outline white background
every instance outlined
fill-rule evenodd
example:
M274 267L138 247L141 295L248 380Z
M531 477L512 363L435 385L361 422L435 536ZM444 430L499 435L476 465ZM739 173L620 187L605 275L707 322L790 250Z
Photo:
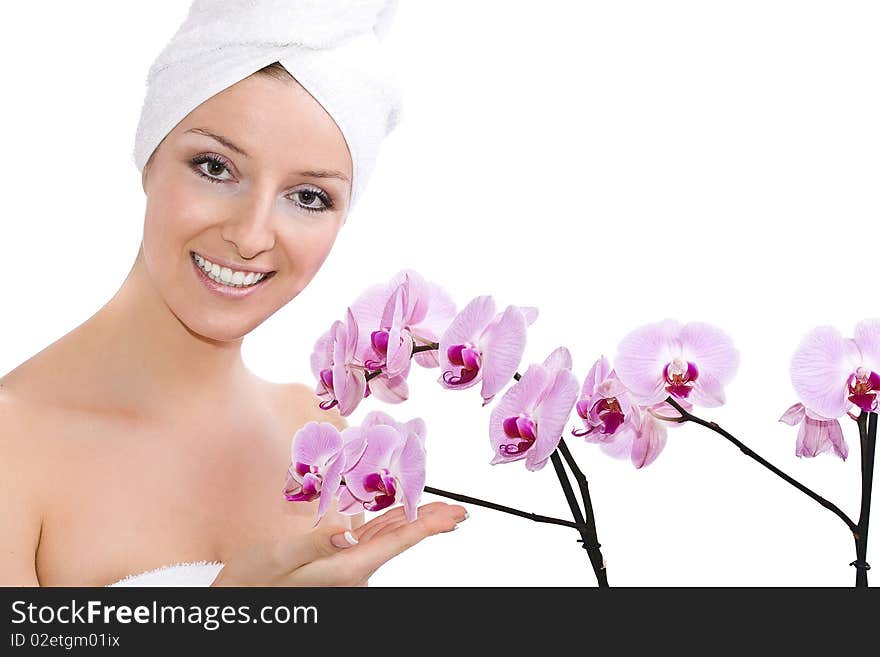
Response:
M248 366L269 380L312 382L308 364L312 343L369 282L381 282L406 265L443 285L462 306L476 294L494 294L501 308L510 303L539 306L521 370L562 343L570 348L579 380L602 352L613 358L619 338L636 326L668 317L713 322L732 334L743 358L725 407L705 412L772 461L857 516L859 462L856 426L845 422L851 458L795 458L796 429L776 421L795 399L788 375L789 358L804 332L826 322L850 336L857 320L877 314L879 121L877 2L646 2L419 2L403 1L386 44L395 52L406 101L402 123L387 141L368 189L314 283L244 341ZM145 201L131 153L148 67L186 14L188 2L9 2L0 25L3 153L0 158L3 298L0 370L6 372L91 316L116 292L137 253ZM695 425L672 429L666 450L642 472L570 437L568 442L591 482L600 537L612 585L852 585L853 539L839 519L750 460L724 439ZM382 567L373 585L592 585L595 581L574 533L473 507L461 530L428 541ZM385 408L401 420L421 415L429 426L429 484L563 518L568 510L551 468L531 474L520 464L491 466L487 429L490 407L481 408L478 391L448 392L436 385L437 370L413 369L411 401L394 408L369 399L350 419L354 424L371 408ZM880 563L880 538L875 533L868 560Z

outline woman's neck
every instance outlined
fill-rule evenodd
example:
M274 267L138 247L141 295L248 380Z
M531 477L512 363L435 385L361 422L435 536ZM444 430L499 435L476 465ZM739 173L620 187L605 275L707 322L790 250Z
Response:
M155 288L139 251L133 266L117 293L89 319L32 359L37 370L44 364L56 373L61 372L60 383L72 383L61 402L82 407L161 418L190 414L225 406L248 395L258 380L245 366L241 357L241 339L225 342L209 339L193 333L176 317ZM51 372L43 370L43 376L25 377L44 381Z

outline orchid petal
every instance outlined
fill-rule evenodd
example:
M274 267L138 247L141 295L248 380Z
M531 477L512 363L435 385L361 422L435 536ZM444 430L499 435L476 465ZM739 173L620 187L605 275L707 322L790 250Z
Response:
M536 412L536 421L538 433L534 446L528 450L525 466L529 470L534 471L543 468L550 456L557 447L570 415L578 394L578 382L574 375L567 369L559 369L554 379Z
M514 417L523 412L528 414L533 410L539 398L549 381L550 374L542 365L532 364L517 382L507 389L499 401L494 407L490 416L490 440L495 456L490 464L519 460L525 457L525 452L513 455L504 454L501 450L501 446L509 443L511 439L504 433L504 421L509 417Z
M800 403L796 403L788 408L779 419L779 421L793 426L803 421L805 414L804 406Z
M412 523L417 517L417 508L426 482L426 454L422 441L416 434L407 437L399 455L398 459L393 468L393 473L397 476L401 489L403 505L407 519Z
M871 319L862 321L855 326L854 339L861 353L862 359L862 365L874 372L880 373L880 319Z
M637 433L632 446L631 461L636 468L641 468L651 464L665 447L667 436L665 425L647 412L643 417L642 423Z
M827 433L828 439L832 446L835 454L845 461L848 455L848 445L843 435L841 427L837 419L834 419L827 422L824 428Z
M710 375L719 383L719 388L729 382L735 375L739 365L739 353L734 346L730 337L720 329L712 325L701 322L691 322L682 327L680 338L682 346L682 357L685 361L697 363L701 377Z
M523 314L525 318L527 326L528 326L534 323L538 316L538 308L533 306L519 306L519 309Z
M814 457L830 448L830 442L824 439L822 428L820 423L808 420L805 420L800 427L796 443L796 456L801 457Z
M295 433L291 445L291 461L322 467L333 457L341 452L343 445L343 439L338 428L327 422L309 421Z
M478 376L459 384L450 384L445 381L443 374L448 371L454 371L454 366L449 362L447 352L450 346L475 341L489 323L495 313L495 302L491 296L481 296L475 298L465 306L462 310L452 321L440 339L438 354L441 372L438 380L445 388L459 389L469 387L476 384L480 377Z
M352 468L347 470L345 477L346 485L354 496L365 501L374 499L375 494L364 487L364 479L369 475L374 475L381 470L390 466L391 457L404 439L395 427L384 425L376 425L362 430L366 443L366 449L356 465Z
M340 513L348 515L356 515L364 510L363 501L356 498L346 486L342 486L339 491L337 510Z
M408 384L406 379L407 373L391 378L383 373L371 379L369 382L371 392L379 399L387 403L396 404L407 400L409 396Z
M725 402L725 394L722 384L710 373L706 372L702 372L694 383L690 396L690 400L697 405L708 408L722 406Z
M852 341L844 339L834 327L824 326L815 329L805 336L792 359L790 369L791 380L797 394L805 406L826 417L835 418L845 414L849 406L846 396L846 384L848 376L858 365L858 349Z
M682 326L674 320L669 319L660 322L639 327L625 336L620 343L615 361L615 372L624 385L645 405L660 401L667 396L663 386L662 368L680 354L676 336Z
M484 405L506 386L516 372L522 358L526 342L526 319L516 306L508 306L497 322L487 329L480 340L483 354L481 395L484 401Z
M560 346L550 353L543 363L543 365L549 369L554 370L566 369L571 370L572 366L572 358L568 349L564 346Z
M370 287L366 290L349 306L360 329L356 353L363 354L371 352L370 336L373 330L382 329L381 322L385 307L395 288L388 284L378 284Z

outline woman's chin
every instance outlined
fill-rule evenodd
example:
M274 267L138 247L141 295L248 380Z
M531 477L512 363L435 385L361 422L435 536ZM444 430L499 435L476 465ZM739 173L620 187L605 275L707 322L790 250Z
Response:
M176 314L178 319L190 333L202 339L213 342L234 342L239 341L263 322L265 318L258 318L245 323L241 318L234 322L228 319L218 318L207 320L203 318L189 317L185 315Z

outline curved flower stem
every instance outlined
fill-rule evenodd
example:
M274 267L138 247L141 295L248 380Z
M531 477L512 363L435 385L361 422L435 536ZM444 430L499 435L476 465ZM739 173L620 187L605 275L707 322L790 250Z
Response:
M583 544L589 555L600 587L608 587L607 574L605 566L605 562L600 550L594 514L587 480L568 448L563 438L560 438L558 449L567 463L579 486L584 507L585 518L589 540L584 539Z
M857 559L850 564L856 567L856 588L868 588L868 582L867 571L870 567L867 561L867 546L873 475L874 469L874 456L876 444L878 416L877 412L867 413L863 411L857 418L860 436L862 488L860 513L857 528L853 531L854 535Z
M608 583L603 560L599 551L599 545L594 536L594 532L586 528L579 530L582 545L587 551L590 562L600 588L608 588ZM551 455L551 460L573 516L578 524L584 526L586 522L579 506L573 489L557 449Z
M704 420L688 412L670 396L665 400L680 413L681 417L675 420L679 422L690 421L710 429L721 435L734 444L744 453L796 488L810 497L843 520L851 531L855 533L858 526L838 507L796 480L763 458L714 422Z
M565 520L527 512L521 510L476 498L427 486L423 490L428 493L462 502L480 506L524 518L541 523L553 524L572 528L581 531L586 529L585 525Z

